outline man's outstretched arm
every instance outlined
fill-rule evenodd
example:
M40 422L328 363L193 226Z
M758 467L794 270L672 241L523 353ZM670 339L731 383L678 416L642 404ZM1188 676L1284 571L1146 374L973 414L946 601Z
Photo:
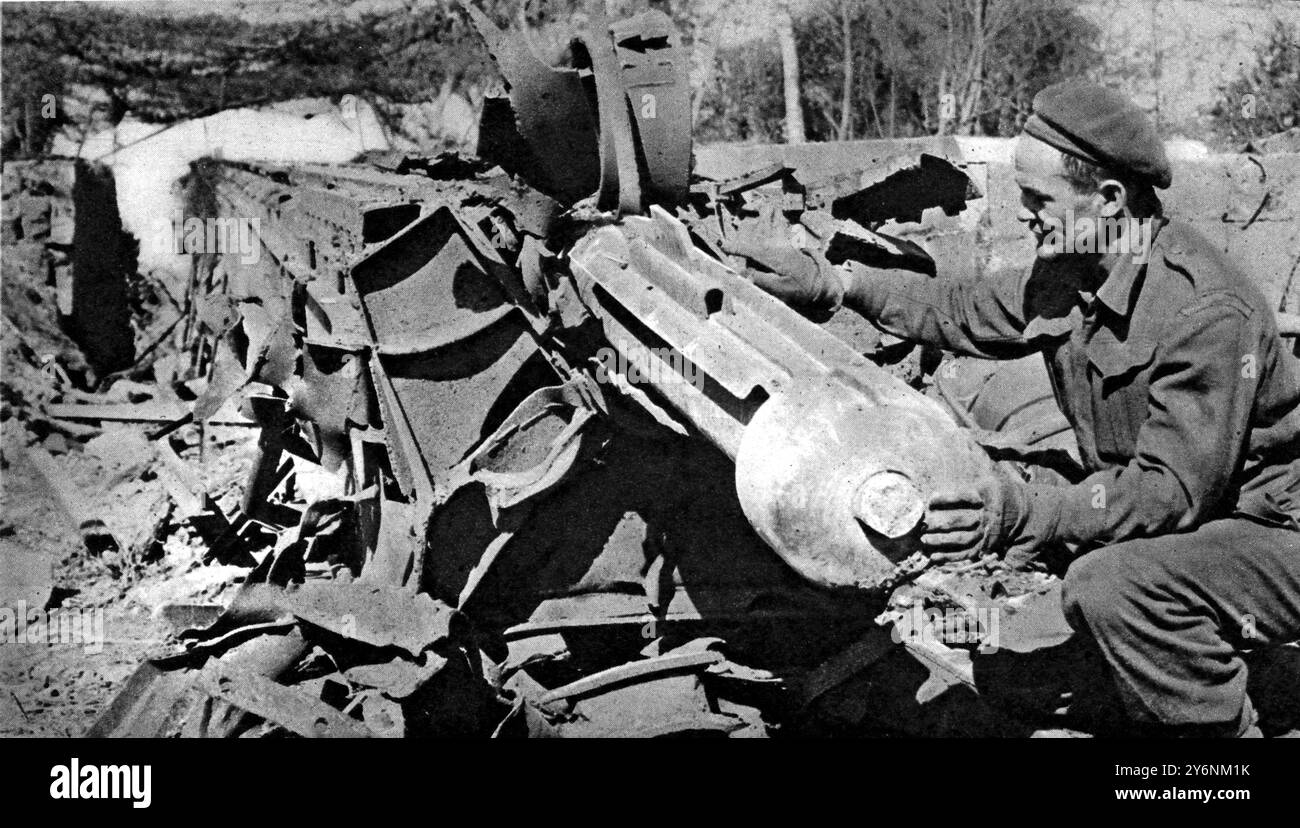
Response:
M981 278L932 276L903 269L878 269L850 262L838 269L844 287L842 304L861 314L885 331L905 339L921 342L967 355L988 358L1013 358L1038 350L1026 337L1026 285L1030 274L1006 273Z

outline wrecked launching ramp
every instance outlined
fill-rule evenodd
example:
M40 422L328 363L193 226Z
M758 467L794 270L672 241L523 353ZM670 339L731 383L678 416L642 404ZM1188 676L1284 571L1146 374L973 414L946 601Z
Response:
M206 326L228 354L192 415L200 420L236 395L264 432L241 517L273 528L273 547L244 534L233 539L232 559L253 562L239 596L215 624L186 633L186 651L146 665L94 727L94 735L758 735L805 709L850 674L834 659L886 634L874 623L894 585L912 572L918 506L938 480L974 479L995 466L938 406L745 279L743 263L718 252L714 243L772 199L823 241L849 231L885 262L916 265L918 252L825 211L791 169L682 187L679 146L690 124L629 132L628 91L654 85L636 73L613 78L594 54L665 44L661 20L604 27L586 39L597 91L621 103L594 108L601 174L570 193L455 155L347 167L211 162L196 166L194 182L212 190L220 217L259 218L259 256L216 261ZM287 515L277 493L288 453L337 471L347 493ZM513 81L519 136L529 139L527 83ZM951 210L970 185L954 169L956 185L930 204Z

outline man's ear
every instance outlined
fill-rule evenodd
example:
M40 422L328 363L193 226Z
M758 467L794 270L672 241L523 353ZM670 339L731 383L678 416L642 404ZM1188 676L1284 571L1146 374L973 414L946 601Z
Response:
M1099 209L1099 216L1107 218L1122 215L1128 204L1128 194L1127 189L1123 183L1114 179L1108 179L1101 182L1097 188L1097 194L1101 201Z

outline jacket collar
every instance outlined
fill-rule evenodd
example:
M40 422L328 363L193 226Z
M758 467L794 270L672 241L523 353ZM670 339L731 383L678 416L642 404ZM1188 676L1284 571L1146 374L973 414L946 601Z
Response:
M1119 317L1127 317L1133 305L1133 293L1140 276L1145 272L1147 262L1157 255L1165 255L1174 235L1161 232L1168 222L1166 218L1154 218L1155 225L1152 229L1152 238L1149 243L1147 253L1141 260L1129 253L1121 254L1096 292L1095 299Z

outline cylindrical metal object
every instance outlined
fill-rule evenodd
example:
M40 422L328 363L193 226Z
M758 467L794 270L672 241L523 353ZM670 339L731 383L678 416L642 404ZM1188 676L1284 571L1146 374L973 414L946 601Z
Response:
M1000 473L988 455L947 416L920 397L881 404L845 385L827 379L769 399L746 426L736 461L736 484L743 511L756 530L786 562L807 579L826 587L872 589L886 581L898 563L918 550L926 502L937 490L972 485L981 478Z

